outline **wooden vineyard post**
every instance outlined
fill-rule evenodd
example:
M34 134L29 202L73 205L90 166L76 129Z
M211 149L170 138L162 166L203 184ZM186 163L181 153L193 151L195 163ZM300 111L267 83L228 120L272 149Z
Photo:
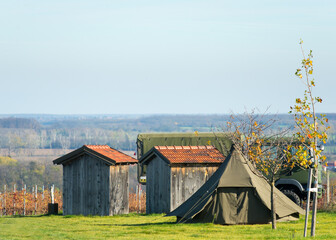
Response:
M26 185L25 183L23 190L23 214L25 217L26 213Z
M15 201L16 191L16 184L14 184L13 191L13 215L14 217L16 212L15 209L16 205Z
M330 170L326 169L327 186L326 186L327 188L326 193L327 201L326 199L328 206L330 202L330 186L329 175L329 171Z
M138 198L139 206L139 213L141 213L141 192L142 192L141 188L141 184L139 184L139 200Z
M43 213L45 213L44 208L45 204L44 203L44 193L45 189L44 191L44 184L42 187L42 198L41 203L43 207L43 211L42 209Z
M3 207L4 211L3 209L4 213L3 215L7 216L6 215L6 185L4 185L4 209Z
M34 210L36 216L37 208L37 185L35 185L35 197L34 195L35 201L35 209Z
M54 204L54 185L52 185L51 190L51 203Z
M50 195L51 193L51 203L48 203L48 214L58 214L58 203L55 203L54 194L54 185L52 185Z
M1 201L1 211L0 216L3 216L3 193L2 195L0 191L0 193L1 199L0 197Z
M34 187L32 187L32 201L34 201L34 191L35 193Z
M42 187L42 203L44 199L44 184Z
M136 199L135 199L137 207L137 213L139 213L138 197L138 192L139 194L138 188L139 190L139 184L137 184L136 187Z

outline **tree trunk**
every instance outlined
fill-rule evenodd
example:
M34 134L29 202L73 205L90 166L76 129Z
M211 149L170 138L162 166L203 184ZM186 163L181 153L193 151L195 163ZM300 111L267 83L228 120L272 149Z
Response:
M275 206L274 193L275 184L274 180L272 180L271 187L271 207L272 223L272 229L276 229L276 210Z
M304 233L304 237L308 236L307 235L308 218L309 216L310 199L310 195L311 183L313 170L311 167L309 170L308 180L307 189L308 187L307 196L307 200L306 207L305 218Z
M311 236L315 236L316 221L317 205L317 200L318 195L317 192L318 191L314 192L313 199L312 215L311 230ZM318 186L318 167L315 167L314 170L314 177L313 188L317 190Z

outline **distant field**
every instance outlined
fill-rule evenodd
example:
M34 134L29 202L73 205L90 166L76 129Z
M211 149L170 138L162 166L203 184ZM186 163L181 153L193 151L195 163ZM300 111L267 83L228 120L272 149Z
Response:
M0 239L161 239L265 239L302 239L304 222L303 216L298 222L282 223L278 223L278 230L272 230L270 224L262 225L246 225L226 226L210 224L174 224L176 217L170 217L167 218L162 215L149 215L149 216L133 214L120 216L106 217L62 216L43 216L21 217L0 217ZM315 239L336 239L336 213L331 213L319 212L317 216L317 226Z
M55 159L68 153L75 150L76 149L29 149L21 148L23 149L18 149L14 151L11 151L11 157L17 160L22 161L29 161L46 162L50 162ZM2 148L0 148L0 156L8 156L8 149ZM121 151L129 156L136 157L134 154L135 152L133 151Z
M46 162L54 160L59 157L63 155L68 153L74 150L68 149L25 149L21 148L23 149L18 149L15 151L11 151L11 157L17 160L22 161L29 161ZM8 149L0 148L0 156L8 156Z

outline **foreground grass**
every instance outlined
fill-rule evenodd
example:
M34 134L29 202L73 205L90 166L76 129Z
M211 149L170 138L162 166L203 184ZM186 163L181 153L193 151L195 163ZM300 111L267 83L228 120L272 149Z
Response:
M149 216L133 214L128 215L107 217L61 216L42 216L20 217L0 217L0 239L161 239L159 240L168 239L302 239L304 222L303 216L299 221L286 223L278 223L278 230L272 230L270 224L262 225L246 225L226 226L210 224L174 224L176 217L161 217L164 215L149 215ZM336 213L319 212L317 216L318 221L315 239L336 239Z

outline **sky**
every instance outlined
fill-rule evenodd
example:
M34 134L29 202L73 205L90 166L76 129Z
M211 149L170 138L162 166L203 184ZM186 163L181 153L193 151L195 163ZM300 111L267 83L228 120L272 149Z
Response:
M187 0L115 0L56 0L1 0L0 5L0 78L1 84L0 103L0 114L36 113L41 114L211 114L240 113L255 108L263 111L268 108L270 113L287 113L297 97L303 97L305 86L294 74L302 58L299 42L302 37L305 51L313 50L314 59L315 95L323 98L323 103L317 106L317 112L336 112L335 44L336 40L336 1L267 0L261 1Z

